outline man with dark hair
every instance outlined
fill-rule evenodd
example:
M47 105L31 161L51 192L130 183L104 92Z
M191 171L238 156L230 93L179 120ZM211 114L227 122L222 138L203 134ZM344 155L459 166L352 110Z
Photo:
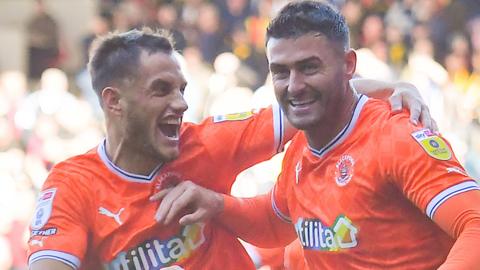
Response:
M297 236L309 269L478 269L480 263L477 248L480 238L480 189L478 183L465 173L445 139L426 128L409 123L407 115L403 113L393 115L386 103L360 95L351 89L349 82L355 72L356 54L349 48L347 24L339 12L324 2L303 1L288 3L271 22L267 31L267 55L277 100L291 124L302 131L295 135L284 157L281 175L270 194L249 199L237 199L225 195L221 197L205 189L197 189L192 193L193 184L177 186L169 191L161 191L156 197L162 199L157 218L163 223L169 223L185 205L202 205L202 199L220 200L209 209L209 214L222 213L217 220L246 241L256 245L268 247L287 244ZM189 196L178 196L178 189Z
M269 158L278 152L296 131L286 123L278 105L257 111L211 117L198 125L182 122L182 116L187 107L183 95L187 83L181 70L169 36L165 33L144 29L110 34L95 41L91 53L89 67L95 89L104 112L106 124L106 139L95 148L58 164L51 171L39 197L31 225L31 236L29 242L29 264L31 270L44 269L55 270L72 269L255 269L252 263L236 237L214 222L197 223L185 226L178 224L158 224L154 219L157 203L148 201L151 195L171 185L191 179L201 186L223 193L229 192L237 174L254 164Z

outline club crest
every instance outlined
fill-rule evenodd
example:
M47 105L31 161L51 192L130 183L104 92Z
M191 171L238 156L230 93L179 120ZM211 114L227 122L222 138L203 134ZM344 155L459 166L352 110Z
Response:
M354 169L354 164L355 162L353 158L349 155L343 155L340 159L336 164L335 176L335 180L338 186L342 187L348 184L350 181L353 175Z

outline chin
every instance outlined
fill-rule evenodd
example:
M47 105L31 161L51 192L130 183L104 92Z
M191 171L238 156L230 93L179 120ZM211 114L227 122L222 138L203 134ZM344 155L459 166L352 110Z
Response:
M165 162L169 162L174 160L178 158L179 156L179 150L177 149L173 150L173 149L169 151L161 151L159 152L159 156L160 156L162 161Z
M292 126L293 126L297 129L301 130L305 130L310 129L316 125L316 122L311 120L312 119L301 119L293 117L288 119Z

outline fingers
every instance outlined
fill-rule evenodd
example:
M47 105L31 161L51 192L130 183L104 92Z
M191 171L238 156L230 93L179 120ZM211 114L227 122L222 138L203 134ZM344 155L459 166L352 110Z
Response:
M152 201L156 201L161 200L164 196L168 194L168 192L173 188L166 188L168 189L164 189L159 192L158 192L150 197L149 200Z
M163 223L171 208L176 199L183 193L185 188L184 185L181 185L181 184L169 190L166 190L167 192L160 204L157 210L155 217L156 220Z
M394 95L390 97L389 100L391 107L391 109L393 113L397 113L401 111L402 111L402 97L399 95Z
M411 101L406 101L407 103L407 107L409 108L410 112L410 122L415 125L418 125L418 120L419 122L421 115L422 117L422 105L417 100L411 99L409 100Z
M222 211L224 203L222 195L207 189L201 187L189 181L185 181L170 189L163 190L151 196L150 200L153 201L160 199L162 199L154 218L160 223L166 225L172 222L176 218L183 215L179 220L180 225L186 225L202 221Z
M433 130L432 119L428 109L426 106L423 106L422 108L421 117L421 121L424 126L425 127L431 130Z
M180 196L175 199L170 208L164 219L163 224L168 224L194 201L194 196L193 198L192 193L190 190L186 189Z
M207 211L201 210L203 209L198 209L198 210L191 214L188 214L180 218L179 223L183 226L184 226L199 222L204 220L206 212Z
M439 128L437 123L432 117L432 131L438 135L439 133Z

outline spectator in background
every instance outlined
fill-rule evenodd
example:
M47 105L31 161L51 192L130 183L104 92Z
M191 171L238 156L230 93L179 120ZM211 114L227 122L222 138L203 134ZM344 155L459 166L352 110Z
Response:
M104 35L112 30L112 17L110 13L103 13L97 15L93 17L89 23L90 28L90 32L85 35L82 41L83 49L83 67L80 71L76 76L76 83L81 92L82 96L86 99L93 109L97 119L102 119L103 115L97 98L91 84L91 79L86 67L88 60L89 49L92 42L97 36Z
M186 40L182 32L181 33L182 26L179 22L178 17L178 12L176 6L170 3L165 4L161 4L158 8L156 15L156 22L155 26L161 28L168 30L172 35L173 39L175 43L175 49L182 53L186 46Z
M212 64L218 54L222 53L225 49L223 30L220 24L220 15L217 6L210 3L203 3L200 8L198 19L198 38L196 41L201 52L204 60L209 63Z
M58 24L54 18L47 13L43 0L35 0L35 7L36 9L34 15L30 19L27 26L28 44L28 77L31 79L39 79L43 71L48 68L59 66L60 56L60 41Z

